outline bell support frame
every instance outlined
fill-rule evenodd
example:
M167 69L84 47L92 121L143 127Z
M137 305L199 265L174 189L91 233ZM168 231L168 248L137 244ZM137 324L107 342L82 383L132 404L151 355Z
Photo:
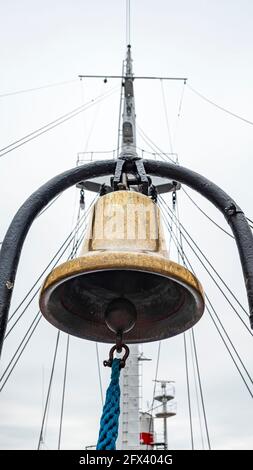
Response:
M116 160L93 162L67 171L51 179L32 194L20 208L14 217L8 229L2 244L0 255L0 354L2 349L15 279L23 244L30 228L35 218L44 207L61 192L78 183L79 181L115 173ZM228 194L216 185L201 175L191 170L171 163L148 160L142 160L147 174L173 179L194 189L216 206L222 212L230 226L235 238L240 257L248 299L251 327L253 330L253 236L247 220L242 211ZM135 163L130 161L126 163L130 167Z

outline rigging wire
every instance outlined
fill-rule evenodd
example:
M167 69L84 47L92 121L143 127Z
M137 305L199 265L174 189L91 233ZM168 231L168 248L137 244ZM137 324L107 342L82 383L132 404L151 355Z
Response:
M245 313L248 317L249 315L247 311L240 302L226 283L221 276L217 271L213 265L208 259L199 246L194 240L193 238L186 229L184 225L179 221L179 218L177 218L177 221L180 225L180 227L185 233L194 245L198 250L208 264L212 269L217 276L237 303ZM163 198L161 197L162 201L163 199L164 204L166 204ZM168 206L168 209L171 213L171 210Z
M160 80L161 88L162 98L164 110L165 116L166 125L169 139L169 143L170 151L173 155L173 151L172 138L171 131L169 122L167 106L165 96L164 88L163 84L163 80L162 79Z
M194 352L196 368L197 368L197 372L199 387L201 400L202 408L204 419L206 434L207 439L208 443L208 449L211 450L210 438L209 433L207 422L207 419L205 406L203 394L201 379L197 351L195 337L194 330L192 327L191 332L191 333L193 344Z
M185 90L186 80L184 80L183 83L181 92L179 97L179 101L177 114L177 118L176 125L175 127L173 140L174 144L174 148L175 148L176 142L178 139L179 125L180 127L181 121L181 117L183 105L183 102L185 94Z
M250 335L253 336L253 334L246 323L241 316L232 303L223 290L213 276L209 270L203 262L199 256L196 251L185 236L183 233L182 236L187 244L193 252L211 278L216 286L220 291L223 295L232 309L240 320ZM244 312L248 315L247 311L242 307ZM182 228L184 227L181 224Z
M206 418L206 414L204 405L202 389L201 382L200 383L200 387L202 402L203 409L203 413L205 421L206 433L209 447L210 449L210 441L207 424ZM231 354L231 353L226 343L224 343L237 368L249 392L251 393L248 386L241 373L236 362ZM179 220L178 220L180 236L181 245L181 249L183 250L182 239L181 224ZM196 364L198 367L197 356L197 352L196 355ZM200 379L200 373L199 375L199 381ZM157 149L158 147L154 144ZM194 343L196 347L195 340L194 342ZM178 213L178 217L179 219L179 215ZM194 341L195 339L193 335ZM195 351L196 353L196 349L195 347ZM243 364L244 370L245 368ZM165 157L167 158L166 154ZM242 308L241 304L240 305Z
M253 122L221 106L215 102L211 100L198 91L192 87L187 83L187 87L195 94L205 101L224 112L246 123L253 126Z
M98 369L99 383L100 388L101 402L103 408L104 402L103 392L102 381L101 372L100 361L98 345L97 341L95 344L96 349L97 367Z
M6 333L4 339L5 340L6 340L11 332L17 324L27 310L30 305L37 295L41 288L40 286L35 292L27 304L13 324ZM55 267L58 261L58 260L57 260L56 264L54 265Z
M31 338L35 331L42 317L43 316L40 316L34 326L24 345L15 361L4 382L1 386L0 388L0 392L2 391L8 380L18 362L26 347ZM1 378L2 379L5 374L5 370ZM9 365L6 367L9 368ZM40 313L39 311L38 313Z
M194 438L193 431L192 412L191 405L190 382L189 377L188 358L186 336L185 331L183 334L184 353L185 361L185 371L186 377L187 393L188 405L189 421L190 429L191 445L191 449L194 450ZM169 141L171 153L173 153L172 139L171 134L169 122L167 109L165 97L164 92L163 83L161 80L161 85L165 117L167 129ZM172 214L176 215L177 203L177 199L176 192L173 192L172 200L173 202L173 209ZM174 218L171 217L171 234L173 230L173 224ZM180 253L178 249L178 262L180 258ZM176 224L176 232L179 229L178 224ZM175 163L178 164L178 157ZM181 237L179 242L182 242Z
M188 366L187 349L186 334L184 331L183 336L184 353L185 363L185 371L186 377L187 395L188 409L189 419L190 430L191 444L191 449L194 450L194 446L193 425L192 417L191 400L190 388L189 371ZM176 215L177 203L177 197L175 192L172 197L173 210L172 213ZM183 262L183 259L182 254L178 248L177 249L178 263L180 263L180 259L181 257ZM178 234L180 234L178 224L176 224L176 238L178 241L179 237ZM171 224L172 222L172 217L171 219ZM180 237L180 241L181 243L181 239ZM173 224L172 227L173 229Z
M96 104L97 101L101 99L109 93L114 92L117 87L117 86L109 90L103 94L98 95L98 96L93 99L88 101L68 112L60 116L47 124L46 124L35 130L27 134L21 138L16 140L4 147L0 149L0 153L1 152L9 148L27 138L52 125L74 113L81 110L85 107L89 106L92 104Z
M97 341L96 343L96 353L98 372L99 379L100 391L101 398L102 408L104 403L103 394L102 380L101 373L100 362L98 346ZM77 242L76 245L76 249L74 246L75 241L74 239L72 253L72 258L76 255L77 251ZM80 203L77 217L77 224L79 224L80 218ZM91 207L91 203L88 209L89 211L94 204L94 200ZM76 230L76 234L78 233ZM87 220L87 216L86 219L84 220Z
M24 350L34 331L33 329L33 331L21 352L18 358L10 372L4 384L2 385L4 386L13 370L18 361ZM15 358L17 351L16 351L12 357L1 378L0 377L0 382L5 374L6 374L7 370L11 365L11 364ZM85 228L80 236L80 240L77 241L76 245L80 246L84 237ZM28 332L29 331L27 331L18 348L19 349L22 345ZM40 313L40 310L37 314L37 317ZM70 255L68 259L72 258L71 257ZM74 247L75 250L78 248ZM38 324L37 322L36 326L36 328ZM42 318L40 315L40 319ZM0 390L1 391L3 387Z
M60 197L63 193L58 194L44 209L36 216L36 220L38 218L50 208Z
M70 257L70 259L73 259L75 257L77 249L77 241L78 233L81 227L86 222L87 218L87 214L80 225L81 218L80 217L81 211L81 207L80 202L79 202L77 214L77 219L75 227L76 227L75 232L74 230L74 235L72 249ZM76 201L75 199L74 207L75 207ZM86 227L86 225L84 229L85 231ZM85 205L85 202L84 203Z
M42 315L41 315L29 336L14 364L9 373L4 383L0 389L0 393L1 392L8 380L10 376L18 362L26 347L32 336L42 317ZM73 252L76 252L77 250L80 246L83 240L86 227L82 231L80 235L78 240L77 240L75 245L73 245L72 253L71 253L68 258L69 260L73 256ZM14 358L12 356L10 363L13 362ZM9 368L11 364L8 364L7 368ZM24 341L24 337L21 342L22 344ZM36 314L39 315L40 311ZM5 376L5 372L4 370L4 374ZM49 399L50 401L50 396Z
M60 334L60 330L58 330L57 335L55 349L54 354L51 371L46 400L44 410L41 426L37 450L40 450L41 443L43 442L43 434L45 421L49 400L49 398L51 390L54 373L56 360L58 349Z
M190 201L197 207L200 212L216 226L225 233L225 234L234 239L234 236L230 233L228 232L216 222L207 214L206 213L194 200L184 188L182 186L182 191L186 194ZM249 218L245 216L251 228L253 228L253 225L250 224L253 223Z
M69 345L70 337L68 334L67 336L66 352L65 359L64 374L63 379L63 383L61 403L61 407L59 427L58 442L58 450L60 450L61 443L62 429L63 418L65 398L66 387L67 371L69 351ZM80 204L77 216L77 221L76 225L77 229L75 230L72 248L71 254L70 254L68 259L73 259L76 253L77 249L77 245L81 242L83 237L81 236L78 241L76 237L77 233L80 228ZM47 416L46 420L47 420L49 412L49 406L51 405L48 405L46 415ZM49 400L50 400L51 393L50 389ZM45 427L45 431L46 433L46 428L47 424ZM86 228L85 226L83 234ZM43 437L43 433L42 431L42 435Z
M77 77L76 79L67 80L40 86L26 89L18 90L10 92L1 93L0 96L0 98L26 93L49 88L55 87L67 84L73 83L78 81Z
M233 349L246 373L247 374L250 381L253 382L251 377L244 364L233 344L220 319L219 318L217 313L211 301L206 292L205 291L205 296L208 303L213 311L219 322ZM178 250L180 248L183 258L185 261L186 259L189 268L195 275L195 271L186 254L183 248L179 246L179 243L177 239L173 236L173 241ZM208 305L206 305L206 307L209 314L210 312ZM161 208L164 216L166 221L166 219L162 206ZM187 266L184 260L184 263L186 267L188 267Z
M207 307L208 313L212 316L210 309L212 310L223 332L232 348L240 363L243 369L252 385L253 385L253 380L249 372L243 362L239 354L234 345L227 332L215 309L207 294L206 293L206 297L207 303L208 303L210 308L208 310L208 305Z
M33 140L47 132L53 129L67 121L73 118L98 103L102 100L107 98L111 96L116 90L117 86L108 91L101 96L99 96L92 100L86 103L63 115L47 124L19 139L4 147L0 151L0 158L18 148Z
M181 116L182 109L184 96L185 92L185 90L186 80L183 82L181 95L180 97L178 110L177 117L180 118Z
M69 336L68 334L68 339L67 346L65 362L64 375L63 385L62 400L61 408L60 423L58 441L58 450L60 447L62 429L63 415L64 409L65 395L66 385L67 369L69 350ZM79 247L82 242L84 235L78 237L80 238L75 242L73 242L73 245L72 251L69 257L69 259L73 259L75 254L77 250L75 245L74 243L76 243ZM53 384L50 384L50 390L48 390L49 399L48 402L48 406L46 405L45 404L45 409L43 417L48 414L49 409L49 402L51 394L51 385ZM41 437L39 441L39 446L41 441L42 443L43 441L43 422L42 420L41 433ZM78 213L78 219L79 221L80 214L80 210ZM52 377L54 373L53 366L52 371Z
M2 391L2 390L8 379L14 369L16 365L31 337L39 322L42 317L43 316L40 316L36 325L34 329L31 333L27 341L21 351L10 372L0 391ZM77 249L79 248L84 238L85 228L80 235L80 237L78 241L77 240L76 245L74 248L75 251L77 245ZM16 352L13 357L12 357L3 374L0 379L1 381L6 372L6 369L8 369L15 358ZM25 338L23 338L18 348L18 350L23 343ZM71 254L68 258L68 260L70 259L72 255ZM40 313L40 311L38 311L37 314L38 316ZM26 336L27 332L25 335Z
M90 100L86 103L83 104L64 114L50 122L31 132L11 143L4 147L0 149L0 153L7 149L27 138L32 136L42 130L43 130L48 127L67 117L89 105L93 102L98 99L98 97L94 99L96 100Z
M33 326L37 319L38 319L40 315L40 311L38 311L31 323L24 336L18 347L15 352L5 369L3 373L0 378L0 382L2 381L15 358L19 351L25 341L25 340Z
M42 439L41 446L43 443L43 445L47 450L48 448L45 443L45 440L47 432L48 425L49 413L51 402L52 392L52 388L50 391L48 405L46 415L44 429Z
M60 450L61 443L62 429L63 416L65 399L66 384L67 370L68 363L69 349L69 345L70 337L71 336L67 335L67 341L66 350L65 361L64 372L63 385L62 394L61 407L60 422L59 426L58 445L58 450Z
M247 221L251 223L249 224L252 224L251 228L253 228L253 222L250 218L246 217Z
M212 321L222 340L222 341L226 348L234 364L248 391L252 397L252 393L245 379L228 346L211 313L210 308L206 304L206 308ZM181 256L183 256L185 266L190 268L194 275L195 271L186 254L183 248L179 244L178 240L174 238L174 233L172 237L174 243L177 248L181 250ZM243 362L241 358L235 348L232 341L227 333L226 334L227 338L231 345L243 368L252 383L252 379ZM212 309L218 319L218 315L206 292L205 295L208 303ZM222 326L223 332L225 329L220 319L219 318L219 322ZM166 217L163 211L163 208L161 207L164 216L166 221L167 221Z
M61 401L61 405L60 420L59 424L58 445L58 450L60 450L61 444L62 428L63 418L65 399L66 386L67 372L68 363L69 349L70 335L67 335L66 353L65 358L64 374L63 379L62 397ZM72 259L76 256L77 250L77 245L79 240L77 238L77 234L80 227L80 219L81 207L80 202L78 206L77 218L77 222L76 224L77 230L75 230L74 238L73 240L72 251L69 258ZM74 213L75 211L76 199L75 198L74 207ZM84 231L87 228L85 227Z
M153 391L152 402L152 406L153 408L155 398L156 388L157 379L158 375L159 365L160 358L161 346L161 342L160 340L158 344L157 357L155 373L154 386Z
M173 217L171 217L171 223L169 229L170 236L169 241L169 249L168 253L169 257L170 257L172 241L172 236L174 225L174 223L176 227L176 222L174 218L175 212L174 210L173 212ZM174 202L173 203L174 205Z
M12 319L20 308L24 303L38 283L44 275L50 266L57 257L67 243L67 245L64 250L60 257L59 257L54 265L55 266L61 258L68 248L73 240L74 240L76 231L80 230L80 229L87 218L88 215L91 209L93 204L97 198L95 198L90 205L87 210L82 216L79 222L76 223L76 224L62 244L48 264L44 269L27 293L9 318L8 322ZM40 288L40 286L36 291L35 295L39 292Z
M60 450L61 446L62 427L63 421L64 408L65 400L66 385L67 373L69 350L70 335L68 333L67 338L66 349L65 360L63 380L62 393L61 403L60 420L59 424L58 443L58 450ZM74 230L74 235L71 254L70 254L69 258L72 259L75 257L77 250L77 244L78 242L77 237L78 231L80 228L80 220L81 206L79 201L77 216L77 219L76 224ZM76 196L75 198L74 205L74 210L73 212L75 213L76 200ZM73 220L72 223L73 225Z
M203 396L203 392L201 383L199 367L197 354L196 343L193 330L191 330L192 332L192 339L194 347L194 351L196 364L198 376L200 393L204 419L208 444L209 449L211 448L210 443L209 431L208 430L206 414ZM214 323L226 347L240 375L250 394L251 394L250 390L247 384L242 375L240 370L233 357L230 351L219 330L215 322ZM182 258L185 265L185 252L184 254L182 243L180 246L182 254ZM176 247L177 246L178 247L179 242L177 241ZM190 265L191 268L193 272L195 272L194 271ZM209 311L208 307L207 310ZM213 320L212 316L211 317Z
M40 290L41 288L41 286L39 286L39 287L35 292L29 301L26 306L13 324L8 331L5 336L5 340L8 337L11 332L18 322L22 317L34 299ZM59 261L63 256L64 255L75 236L74 234L73 237L65 248L52 267L52 269L56 266ZM85 227L82 232L83 235L85 233L86 227ZM76 251L78 248L75 247ZM71 257L67 258L70 259L70 258ZM13 317L14 313L12 316Z
M186 195L189 199L197 208L203 215L217 227L221 230L227 235L231 238L234 239L234 236L230 233L227 231L216 222L202 209L200 207L189 194L182 186L182 190Z
M136 145L136 149L140 150L142 154L142 158L144 154L150 155L156 158L157 156L162 158L162 154L161 153L156 151L154 153L154 151L152 152L137 146ZM177 154L175 153L171 154L171 153L166 154L169 155L174 155L176 158ZM142 136L141 135L141 133L139 133L139 136L144 140ZM148 144L149 146L150 148L150 144ZM173 163L175 163L174 160Z
M202 264L204 268L207 272L228 303L233 310L241 321L244 326L251 336L253 336L253 334L241 316L223 290L214 277L211 273L210 271L202 261L200 257L187 238L183 232L182 236L185 241L191 249L197 258ZM230 292L231 296L235 299L242 309L246 314L248 317L248 314L246 310L235 297L232 291L227 285L223 279L222 281L223 285L226 286L227 290ZM194 244L197 248L199 252L204 253L200 249L195 243L191 236L189 236L190 239ZM222 278L218 274L214 267L212 268L215 272L221 281ZM210 262L207 259L203 253L203 258L207 261L210 266L212 266ZM186 230L181 222L180 221L180 225L186 234ZM163 201L164 205L165 203L162 197L158 198ZM168 208L170 212L171 210L170 208L166 206L166 211Z
M137 128L139 132L139 134L146 144L152 149L154 153L151 153L151 155L159 155L165 162L165 159L169 160L170 162L175 163L175 162L168 154L163 152L144 132L140 127L141 126L137 126ZM234 238L233 235L228 232L223 228L201 209L197 204L191 197L187 191L182 187L182 190L195 205L206 217L231 238ZM245 216L247 220L251 224L250 226L253 230L253 220ZM139 150L143 151L144 150L139 148ZM148 153L148 150L144 152ZM173 153L173 155L178 155L174 153ZM178 164L178 158L176 163Z
M207 433L207 436L209 448L210 448L210 440L207 425L206 421L206 417L205 408L203 408L203 412L205 420L206 429ZM226 344L227 343L224 343L226 347L227 348L230 355L231 355L230 351ZM239 372L241 372L240 371L236 363L235 364L236 366ZM235 362L233 356L231 356L233 360L233 362ZM231 236L227 231L226 233L231 237ZM147 140L151 141L149 140L151 139L146 139L146 143L147 141ZM168 155L164 154L166 158L168 157L166 156ZM244 380L244 382L247 387L248 388L247 384L246 384ZM196 358L197 360L197 352L196 354ZM202 394L202 400L203 398L203 392ZM201 388L201 393L202 391L202 386ZM196 362L196 364L198 364L197 361ZM204 402L203 400L203 404L204 406ZM158 148L157 145L156 147ZM172 217L171 220L172 222ZM200 380L200 375L199 378ZM220 226L219 228L221 228ZM218 224L217 225L218 227ZM195 345L196 347L196 344ZM241 376L241 373L240 374Z
M121 86L120 98L119 105L119 110L118 123L117 142L117 159L119 156L120 140L121 132L121 128L122 112L123 94L123 80L122 78ZM122 66L122 77L124 76L124 70L125 62L123 59Z
M87 123L86 116L87 115L83 114L83 122L82 126L83 132L80 139L81 143L80 144L80 148L84 148L85 143L86 139L87 131ZM82 104L85 104L86 94L86 90L84 86L84 81L81 77L80 80L80 94L81 100L80 100Z
M202 449L203 451L205 447L204 444L204 439L202 423L200 406L199 399L199 393L197 381L196 371L196 367L194 355L193 350L192 338L190 335L190 344L191 354L191 358L193 369L193 375L194 381L195 391L197 406L198 418L199 422L201 441Z
M157 380L159 367L160 356L161 348L161 341L159 341L158 346L157 353L157 357L155 373L154 385L153 389L152 402L151 408L154 409L154 405L156 389ZM150 419L149 428L149 434L151 431L151 421ZM148 444L147 447L148 449Z
M191 405L190 389L189 376L188 364L187 351L186 339L186 335L184 332L183 335L184 346L185 366L186 377L187 389L188 406L189 418L190 425L191 445L191 449L194 450L193 430L192 416Z
M204 418L205 428L208 445L209 450L211 450L209 432L208 428L207 421L205 406L202 388L201 378L200 373L198 359L196 346L195 337L193 332L193 328L191 329L192 333L192 337L194 345L195 361L196 366L200 393L202 408ZM179 217L179 209L178 205L177 196L176 195L175 204L175 213L177 210L176 218L178 222L179 240L179 245L181 248L181 253L182 251L181 257L182 261L185 266L185 259L183 247L183 240L181 227L181 223Z
M145 413L151 413L155 410L161 407L162 406L163 406L162 402L161 404L149 409L144 412Z
M137 130L139 134L144 141L148 145L152 148L152 142L151 140L139 125L136 125ZM175 164L175 161L167 154L159 150L159 153L164 160L163 156L167 158L165 159L169 159L170 162Z
M139 133L141 137L148 146L157 154L157 149L159 153L159 156L164 160L166 159L165 158L169 160L173 163L175 163L174 160L161 150L156 143L149 138L140 127L141 126L137 126ZM200 208L195 202L184 188L182 188L183 191L194 204L206 217L231 238L234 238L233 235L228 232L218 224ZM250 226L253 230L253 220L245 216L250 225ZM176 163L178 164L178 158Z
M41 288L41 286L39 286L36 290L27 304L13 324L7 332L5 336L5 341L9 335L19 321L27 310L30 305L37 295ZM70 240L70 241L63 251L54 264L52 268L54 268L60 260L67 250L72 240ZM13 313L11 318L10 319L14 316L14 313ZM17 309L16 309L15 313L19 310Z
M100 101L95 109L94 116L93 114L93 119L90 126L89 132L87 136L86 143L84 149L84 153L86 153L88 148L89 143L95 127L97 120L99 116L99 114L101 107L101 102L103 101ZM104 86L104 83L101 88L100 94L102 94L102 90Z
M243 382L251 397L252 398L253 398L253 394L246 381L234 357L225 340L224 337L218 327L207 305L207 310L215 326L218 333L230 356ZM242 362L241 359L240 362ZM244 368L245 370L245 367Z

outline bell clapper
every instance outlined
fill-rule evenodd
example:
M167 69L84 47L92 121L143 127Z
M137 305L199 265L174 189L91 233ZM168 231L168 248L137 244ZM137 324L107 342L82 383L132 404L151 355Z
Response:
M116 349L117 353L121 353L122 351L122 346L123 336L123 332L121 331L119 331L116 336Z
M136 310L133 304L128 300L124 298L117 298L110 302L105 313L105 321L108 328L116 334L116 343L111 349L109 355L109 360L106 360L103 362L104 366L112 366L114 352L121 353L123 348L125 350L125 354L120 360L120 368L124 368L126 360L129 355L129 350L128 346L123 343L123 334L131 330L135 326L136 318Z

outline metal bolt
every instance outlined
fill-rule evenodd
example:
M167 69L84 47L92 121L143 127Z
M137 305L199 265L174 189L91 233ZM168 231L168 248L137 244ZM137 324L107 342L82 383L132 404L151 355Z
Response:
M8 290L12 290L14 286L14 283L10 281L7 281L6 284L6 286Z
M236 208L235 204L231 203L230 206L226 207L225 209L226 213L230 216L234 215L236 212Z

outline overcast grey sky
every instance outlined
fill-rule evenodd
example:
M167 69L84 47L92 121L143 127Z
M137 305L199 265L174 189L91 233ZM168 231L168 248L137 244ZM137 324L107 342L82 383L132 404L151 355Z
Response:
M252 27L253 5L250 0L177 1L165 0L132 0L132 47L135 74L187 76L192 87L232 111L252 120L253 77L252 56L253 32ZM0 23L1 59L0 94L78 78L78 74L119 74L125 55L125 0L102 0L0 1ZM232 195L252 220L252 158L253 138L252 127L221 112L199 98L186 87L180 119L177 117L182 87L181 83L165 82L164 87L173 141L173 150L178 153L180 163L210 178ZM33 190L56 174L75 165L77 153L84 150L112 150L117 144L119 88L111 98L0 159L0 242L17 209ZM212 448L234 449L253 448L253 418L252 401L206 313L195 329ZM57 331L43 319L16 369L0 397L0 448L36 448ZM116 82L98 80L81 82L77 80L66 85L0 98L1 148L26 134L115 86ZM71 338L62 442L62 447L77 449L96 442L101 408L98 376L94 343ZM50 259L71 229L76 208L76 190L66 192L34 225L26 241L20 264L12 305L12 311ZM247 303L237 251L234 242L204 219L181 192L179 198L182 221L246 307ZM169 422L169 446L176 449L190 448L190 440L182 336L162 342L159 378L176 380L178 415ZM137 122L149 137L165 152L170 150L160 82L135 82ZM252 340L189 250L189 256L204 286L248 368L252 372ZM46 447L56 449L58 433L66 335L62 333L45 439ZM20 323L5 343L1 368L2 372L39 307L37 297ZM154 360L143 365L143 410L151 402L158 343L144 345L144 354ZM222 216L198 195L194 195L196 202L225 227ZM194 430L196 447L201 447L196 405L194 405ZM100 345L101 364L108 353L108 346ZM109 371L102 368L104 391L109 379ZM138 146L147 148L146 144L138 137Z

